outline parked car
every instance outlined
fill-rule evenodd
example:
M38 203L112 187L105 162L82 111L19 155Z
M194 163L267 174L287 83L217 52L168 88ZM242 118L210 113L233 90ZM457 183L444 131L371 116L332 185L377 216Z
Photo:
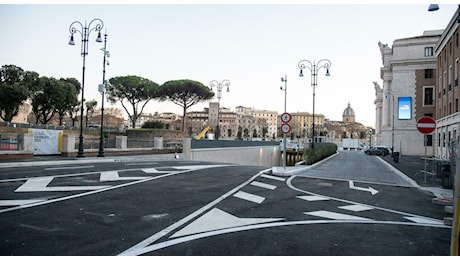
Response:
M377 147L372 147L366 150L365 151L366 154L371 155L381 155L385 156L389 154L390 154L390 150L386 147L379 146Z

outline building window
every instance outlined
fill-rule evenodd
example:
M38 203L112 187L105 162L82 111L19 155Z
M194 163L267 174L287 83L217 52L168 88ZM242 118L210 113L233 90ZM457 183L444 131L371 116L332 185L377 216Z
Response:
M433 78L433 71L435 70L431 69L425 69L425 77L426 79L431 78Z
M458 102L458 98L456 98L455 101L455 113L459 112L458 111L458 107L459 103Z
M443 95L446 95L447 77L447 73L445 70L443 80Z
M433 56L433 47L425 47L425 57L432 56Z
M448 81L448 90L451 91L452 89L452 66L449 66Z
M433 97L434 88L432 87L424 87L424 95L423 93L424 106L432 106L434 103L434 95Z
M458 82L459 66L459 59L456 59L455 63L454 74L454 83L455 83L454 87L457 88L458 88Z

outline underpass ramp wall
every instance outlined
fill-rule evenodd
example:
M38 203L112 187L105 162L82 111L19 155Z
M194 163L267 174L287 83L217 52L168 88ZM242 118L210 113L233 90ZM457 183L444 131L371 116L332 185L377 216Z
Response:
M193 160L240 164L242 165L265 166L270 167L275 166L279 166L280 158L281 154L280 150L280 146L278 142L264 141L251 141L229 140L200 140L186 139L184 142L184 152L187 160Z

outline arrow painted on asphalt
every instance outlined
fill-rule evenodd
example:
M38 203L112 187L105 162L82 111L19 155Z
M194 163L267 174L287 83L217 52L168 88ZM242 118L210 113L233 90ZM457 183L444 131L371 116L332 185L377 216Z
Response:
M34 178L28 179L25 183L15 190L15 192L26 192L49 191L71 191L92 190L96 190L109 187L111 186L63 186L47 187L52 181L55 177L37 177L39 178Z
M354 182L350 180L349 183L349 188L352 189L363 191L369 192L373 195L377 194L379 191L376 190L371 187L366 188L358 187L354 186Z

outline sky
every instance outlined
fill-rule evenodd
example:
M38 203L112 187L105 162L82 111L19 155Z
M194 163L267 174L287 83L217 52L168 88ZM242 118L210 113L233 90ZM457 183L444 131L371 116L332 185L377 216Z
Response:
M446 2L438 2L440 9L435 12L427 12L429 2L419 1L401 1L389 4L365 4L366 1L350 2L329 2L300 4L294 1L232 1L226 2L154 1L147 4L137 1L90 4L84 1L79 4L57 4L50 2L35 4L25 1L8 2L0 0L0 65L16 65L27 71L35 71L41 76L60 78L72 77L82 81L81 35L75 34L75 46L68 45L70 24L75 21L88 24L95 18L101 19L104 24L102 31L107 33L107 49L110 53L109 64L106 68L105 78L134 75L146 78L160 85L170 80L189 79L199 81L208 87L211 80L222 81L226 79L230 81L230 92L223 91L220 105L234 111L236 106L240 106L284 112L284 91L280 90L281 77L287 76L287 112L313 112L313 90L311 86L310 71L304 71L304 77L299 77L299 62L305 59L315 63L323 59L331 60L330 77L325 77L325 68L318 70L318 81L315 90L315 114L322 114L330 120L342 120L342 114L349 102L356 114L356 121L371 127L375 126L375 97L374 80L383 85L380 76L382 61L378 41L392 46L394 40L422 35L425 30L445 29L457 9L457 4ZM102 43L96 43L97 32L92 31L89 36L89 52L86 57L85 74L85 100L96 99L99 108L102 98L97 86L102 83L103 59ZM143 113L168 112L182 114L182 108L170 102L150 101L144 109ZM204 102L191 107L188 111L200 111L209 104ZM105 108L113 106L121 108L120 104L111 104L105 100Z

